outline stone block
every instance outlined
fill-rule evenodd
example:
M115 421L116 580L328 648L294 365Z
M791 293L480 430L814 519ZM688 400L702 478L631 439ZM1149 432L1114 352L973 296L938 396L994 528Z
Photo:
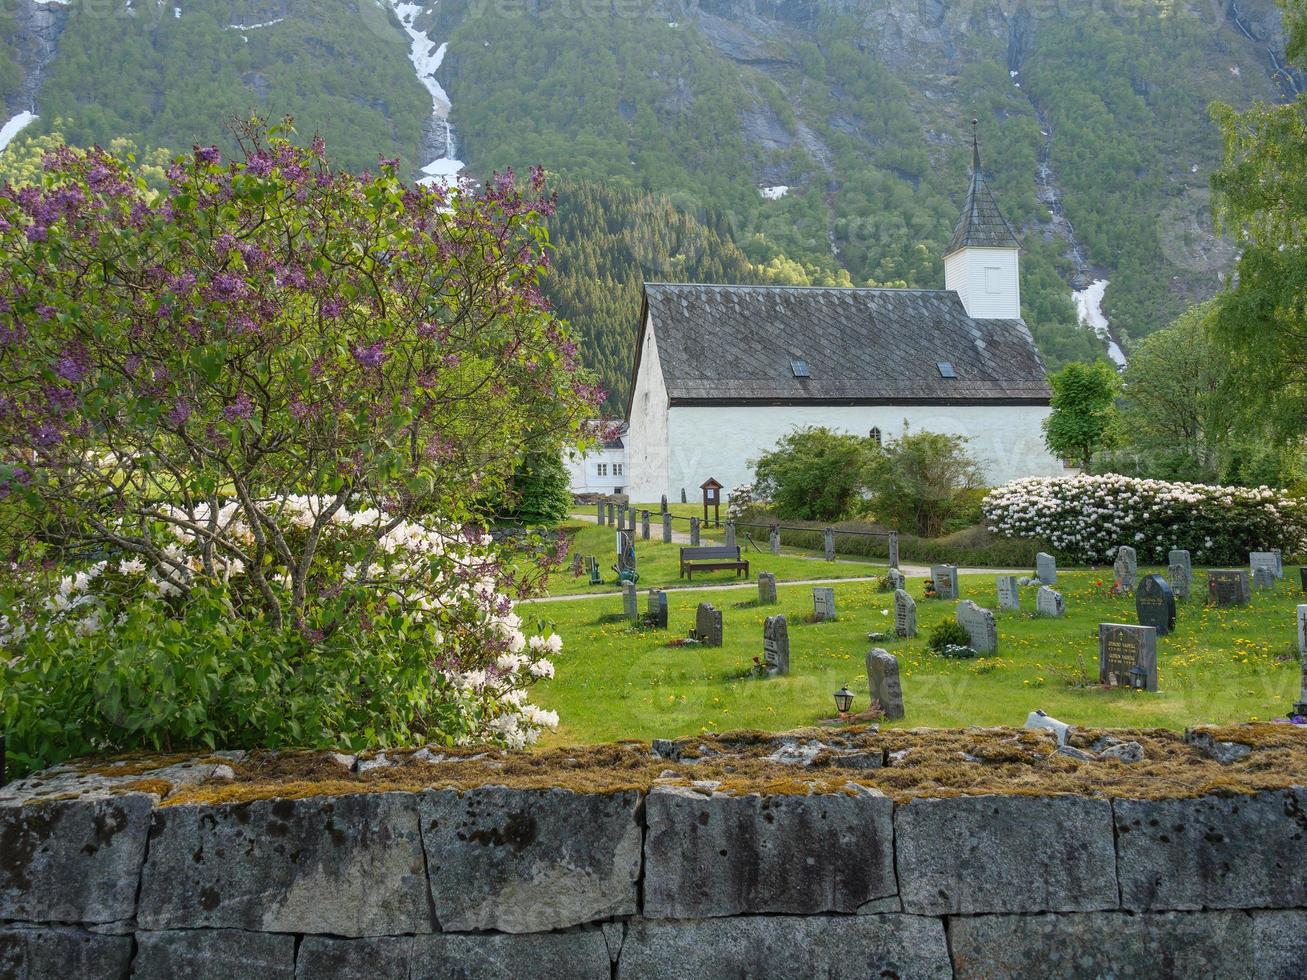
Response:
M638 919L630 923L616 974L622 980L665 980L672 977L719 978L749 978L753 980L852 977L952 978L942 921L936 919L897 914L856 916L758 916L681 921Z
M1024 916L998 915L954 918L949 923L949 938L957 980L1005 977L1194 977L1253 978L1302 976L1307 963L1307 912L1248 913L1224 911L1132 915L1118 911Z
M575 980L608 980L612 976L609 949L601 929L592 929L525 935L488 934L450 934L418 936L414 940L409 980L520 980L533 977Z
M895 894L893 827L893 803L880 794L768 795L704 794L688 787L658 786L651 791L646 802L647 831L645 847L644 914L652 918L693 918L761 913L811 914L825 912L853 912L869 900Z
M641 869L642 832L639 817L641 798L639 792L579 793L563 789L518 790L490 785L462 793L451 789L423 794L419 808L436 916L443 931L495 930L512 933L547 931L638 911L636 885Z
M132 938L127 935L103 935L71 927L10 927L0 928L0 977L22 980L51 980L66 978L81 980L119 980L126 975L132 958Z
M252 932L224 929L184 929L137 933L138 950L132 965L132 980L291 980L295 975L295 939L293 935ZM388 976L392 974L379 973L372 976Z
M975 796L940 799L916 799L895 809L898 881L906 912L926 915L1098 910L1118 907L1111 805L1108 801L1065 797Z
M432 928L422 847L413 795L397 793L372 793L328 798L278 799L219 806L178 805L157 810L150 834L150 848L142 879L139 918L144 929L221 928L358 936L429 932Z
M322 936L305 936L302 941L295 959L295 977L299 980L378 980L391 977L409 978L415 937L409 936L345 939Z
M140 793L113 797L0 805L0 919L92 924L104 924L131 918L136 909L136 894L145 855L153 798Z
M1218 908L1293 908L1307 905L1307 789L1298 788L1246 796L1217 796L1151 801L1113 800L1122 906L1134 910L1177 910Z

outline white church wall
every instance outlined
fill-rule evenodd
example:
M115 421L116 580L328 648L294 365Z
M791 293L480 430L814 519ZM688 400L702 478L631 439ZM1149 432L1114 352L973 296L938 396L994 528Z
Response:
M945 257L945 288L957 292L964 308L968 310L968 294L970 266L967 249L961 249Z
M646 323L639 371L630 405L627 450L629 471L628 494L635 503L657 502L662 494L668 493L670 499L668 463L668 399L657 349L654 327L651 321Z
M634 499L656 501L662 492L677 500L682 487L695 500L695 490L709 477L716 477L727 490L754 480L750 463L793 429L811 425L864 435L876 426L887 443L903 434L905 423L914 431L928 431L968 436L968 450L984 469L987 483L993 486L1020 477L1064 475L1066 469L1044 448L1041 424L1051 409L1039 406L741 406L737 407L672 407L668 413L668 483L663 486L641 486ZM633 425L632 454L637 452Z
M969 315L978 319L1015 319L1020 317L1020 295L1018 265L1018 250L1013 248L987 248L969 247L954 253L946 259L946 288L957 290ZM965 282L965 290L958 287L957 282ZM965 274L962 266L965 261Z

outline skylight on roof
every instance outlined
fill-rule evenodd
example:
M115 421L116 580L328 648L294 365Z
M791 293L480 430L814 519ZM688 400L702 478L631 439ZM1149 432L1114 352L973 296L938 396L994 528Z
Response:
M806 361L795 359L791 359L791 366L794 377L805 379L811 377L810 369Z
M940 376L945 379L956 379L957 375L952 362L937 362L937 366Z

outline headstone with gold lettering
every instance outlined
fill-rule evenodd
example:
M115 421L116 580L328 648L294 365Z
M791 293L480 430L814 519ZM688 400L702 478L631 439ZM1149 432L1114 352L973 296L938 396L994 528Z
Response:
M1099 626L1100 682L1108 686L1122 686L1156 692L1158 688L1156 632L1154 627L1104 623Z

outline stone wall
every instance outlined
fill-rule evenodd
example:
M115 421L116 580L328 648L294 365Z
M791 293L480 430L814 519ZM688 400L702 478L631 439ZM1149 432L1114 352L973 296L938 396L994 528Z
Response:
M850 782L842 792L811 795L729 795L711 785L667 781L650 789L600 793L495 787L166 806L148 792L84 793L76 799L0 799L0 976L105 978L524 977L583 978L1141 976L1299 977L1307 975L1307 789L1159 801L1012 795L918 798L902 804Z

